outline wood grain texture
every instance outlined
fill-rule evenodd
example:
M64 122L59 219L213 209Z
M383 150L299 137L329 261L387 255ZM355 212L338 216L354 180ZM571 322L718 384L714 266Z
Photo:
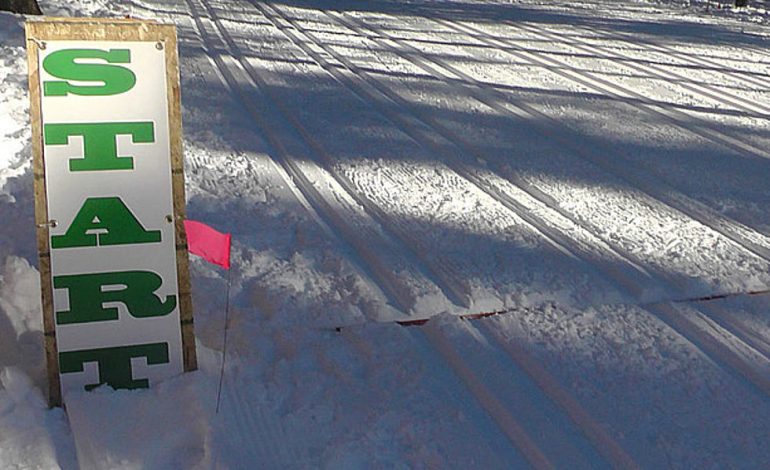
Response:
M30 93L30 118L32 131L31 144L33 156L33 177L35 204L36 241L38 247L44 338L48 383L48 402L50 407L62 406L62 399L59 372L58 354L53 306L53 290L51 274L48 216L42 133L42 122L38 60L38 43L30 39L35 37L34 28L29 27L33 24L27 22L26 27L29 87Z
M181 96L176 31L175 27L168 25L157 25L165 31L164 40L167 76L166 74L169 120L170 155L171 159L175 233L176 233L178 290L180 313L180 324L182 332L182 342L185 371L197 370L197 358L195 344L192 301L186 233L184 227L186 197L185 193L184 172L184 157L182 143Z

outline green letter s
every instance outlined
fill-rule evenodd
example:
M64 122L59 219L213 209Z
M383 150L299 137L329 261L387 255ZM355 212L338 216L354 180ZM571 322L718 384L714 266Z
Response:
M131 70L125 67L109 64L124 63L130 63L130 49L112 49L108 51L93 49L67 49L54 52L47 56L43 61L44 70L51 75L61 79L88 82L99 82L103 84L81 85L74 85L67 81L44 81L44 96L65 96L69 93L86 96L102 96L119 94L130 90L136 84L136 76ZM107 64L87 63L77 63L76 59L94 59L105 60Z

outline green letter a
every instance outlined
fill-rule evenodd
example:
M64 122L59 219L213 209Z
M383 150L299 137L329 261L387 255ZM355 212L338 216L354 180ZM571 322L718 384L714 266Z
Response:
M161 235L160 230L146 231L119 197L106 197L104 198L90 198L86 200L64 235L51 236L51 247L55 249L64 248L146 243L156 243L161 241Z

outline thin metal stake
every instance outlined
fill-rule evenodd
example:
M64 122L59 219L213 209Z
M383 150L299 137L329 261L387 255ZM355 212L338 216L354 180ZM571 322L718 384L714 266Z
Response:
M229 310L230 298L231 276L232 267L226 271L228 271L227 282L226 306L225 311L223 348L222 353L223 355L221 368L219 381L215 414L219 413L224 376L225 366L227 354L227 335L229 323Z

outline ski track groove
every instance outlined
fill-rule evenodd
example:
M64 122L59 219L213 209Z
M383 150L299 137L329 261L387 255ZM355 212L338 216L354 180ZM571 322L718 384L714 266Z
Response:
M721 342L712 340L712 335L704 332L696 323L687 321L682 318L672 318L672 315L680 315L671 307L665 306L661 307L651 306L648 310L686 338L709 357L718 357L718 364L725 365L737 372L738 379L747 381L764 393L770 395L770 382L745 360L741 359L741 355L726 347ZM607 439L606 434L601 434L596 426L582 417L580 411L575 411L574 404L566 400L556 392L549 395L552 400L557 399L559 404L562 408L569 407L570 418L586 426L585 433L591 436L592 441L607 444L601 439ZM608 458L618 466L623 467L619 463L628 457L620 447L616 445L610 447ZM316 45L344 64L350 69L349 62L329 48L325 47L310 34L302 33ZM286 28L279 27L275 20L261 8L254 4L275 25L280 29L298 46L303 43L292 35L286 33ZM305 47L301 47L315 60L328 71L335 70L327 64L324 64L325 60ZM295 30L301 31L301 27L295 22L278 13L284 21L292 25ZM657 272L657 276L663 278L670 284L675 283L662 273ZM341 84L349 86L348 81L343 79L337 79ZM353 93L361 96L360 88ZM724 331L716 331L722 336L726 336ZM358 76L363 75L353 70L349 70ZM398 119L388 118L392 122L397 123ZM625 284L615 276L614 279L620 283ZM277 11L277 7L271 6L273 11ZM398 126L406 132L404 125ZM541 383L548 383L544 379ZM513 210L518 214L518 210ZM750 348L750 344L745 345Z
M648 304L646 310L660 319L723 368L727 372L740 379L752 389L770 397L770 383L756 365L744 358L752 352L759 352L766 362L770 362L770 357L763 354L751 346L748 341L739 340L741 351L737 351L715 338L715 334L721 337L733 337L742 335L740 330L727 331L718 323L710 322L710 328L706 329L698 325L709 319L700 311L699 322L687 319L681 312L674 307L664 304ZM337 21L358 34L380 42L375 38L389 36L377 28L361 26L365 29L372 31L375 35L369 35L344 20ZM426 59L422 56L422 60L428 60L455 73L455 69L436 59ZM358 21L350 18L346 13L336 13L340 16L346 17L348 21L361 25ZM610 273L611 278L615 279L621 287L626 283ZM662 273L657 273L658 277L671 281ZM324 13L334 20L337 16L332 15L325 11ZM408 59L402 52L390 50ZM428 73L432 73L435 68L425 69ZM466 75L466 79L474 80ZM393 40L397 45L400 41Z
M420 51L400 40L385 36L379 29L361 25L382 37L412 50L412 55L390 47L391 52L401 56L434 76L437 74L447 82L453 82L452 78L425 63L429 61L472 84L475 90L469 90L467 85L456 85L455 87L495 110L516 117L523 117L533 122L538 120L545 121L546 129L534 127L536 131L567 149L573 151L575 155L627 183L650 197L729 239L734 243L764 260L770 262L770 239L754 229L720 214L704 204L678 192L646 173L649 172L630 161L624 161L621 166L606 155L623 154L616 149L600 144L594 149L574 143L579 141L577 133L554 119L522 103L512 101L510 97L482 83L452 66L434 58L425 58ZM362 35L382 45L382 41L378 37L358 32ZM359 22L346 16L350 21ZM752 240L762 240L764 244Z
M600 153L576 146L567 139L559 137L560 131L572 131L568 128L540 131L544 135L555 140L565 148L576 151L579 156L590 163L627 182L650 197L729 239L734 243L770 263L770 249L748 238L758 238L767 243L767 238L757 230L720 214L704 204L678 192L672 188L665 187L663 192L655 188L655 184L663 186L659 181L655 183L632 177L630 173L645 174L645 170L630 162L626 162L628 167L634 167L632 172L622 169L608 160L602 158ZM430 67L424 67L425 60L431 61L443 68L471 83L482 92L487 92L495 96L490 97L486 94L481 95L468 91L478 101L499 111L516 115L525 114L527 118L541 118L559 124L549 117L523 104L510 102L510 98L506 97L499 92L481 83L464 73L438 59L427 59L423 56L418 60L392 49L392 51L419 66L430 73L437 69ZM420 56L420 51L405 45L405 41L389 37L391 41L414 50ZM501 100L519 108L518 112L500 105ZM616 149L603 148L607 154L619 153ZM364 25L384 38L381 30ZM376 36L365 35L370 39L381 43ZM452 78L442 74L448 82ZM543 200L547 204L553 204Z
M587 260L589 266L604 266L613 272L609 280L620 284L634 295L640 295L644 287L638 287L648 282L648 273L637 262L633 262L600 239L592 240L607 252L611 261L620 261L624 267L622 271L609 266L594 250L569 237L565 237L558 229L552 227L544 220L532 214L528 208L513 197L490 184L475 172L472 167L463 162L463 155L470 155L477 158L484 158L471 145L431 118L411 109L405 101L378 80L373 78L331 48L318 41L315 35L300 27L297 22L280 13L275 7L270 5L274 12L315 45L344 65L355 78L347 77L340 69L309 49L305 43L284 28L280 28L297 46L301 48L342 85L378 111L391 123L467 181L522 220L543 237L551 245L571 258ZM539 203L575 223L573 218L545 195L523 182L507 181L511 185L526 194ZM380 96L414 116L410 123L404 116L388 110ZM450 153L445 142L455 150ZM251 2L266 15L263 8ZM367 92L366 88L375 88Z
M498 398L494 396L475 374L445 337L429 329L426 334L435 348L462 380L482 406L502 428L514 444L523 452L531 463L538 468L552 468L552 465ZM630 458L572 398L558 386L542 367L520 356L519 352L507 344L505 348L512 360L526 371L538 384L548 398L559 406L602 452L605 457L615 465L627 468ZM719 364L726 364L744 379L770 396L770 382L758 373L737 354L711 335L687 320L671 306L661 305L649 310L703 351L710 357L716 356ZM209 12L210 18L216 25L220 35L235 53L239 50L227 36L227 31L204 0L205 7ZM187 0L202 35L206 34L192 4ZM236 58L251 77L252 71L244 64L243 55L239 53ZM369 204L362 204L367 211L380 212ZM413 245L404 241L404 233L395 235L408 247ZM382 225L388 218L374 217ZM496 342L505 345L494 332ZM353 191L351 196L358 201ZM276 23L278 29L285 33ZM309 137L305 131L304 137ZM623 462L627 465L618 465Z
M195 30L201 44L201 49L206 55L216 75L225 86L233 97L239 100L242 105L245 116L253 119L254 113L246 103L248 102L240 91L238 86L234 83L235 79L233 75L226 72L227 68L220 55L210 49L204 39L204 27L198 15L194 13L190 13L190 18L193 23L191 27ZM311 197L317 194L314 190L306 198L306 193L294 177L292 171L287 169L281 162L277 162L275 158L268 159L286 185L299 202L327 236L332 239L344 240L344 238L336 234L335 230L326 222L311 201ZM359 265L356 260L352 260L362 275L369 280L371 279L366 270ZM186 0L190 12L198 11L190 1ZM395 297L395 304L400 305L400 301ZM274 144L265 139L269 147ZM270 153L276 151L271 148ZM379 285L373 281L372 285Z
M770 107L758 102L753 102L724 90L717 90L712 86L706 83L702 84L697 83L672 70L667 70L662 66L651 64L643 64L634 62L627 52L613 51L606 47L592 44L587 41L573 37L568 38L563 34L550 31L540 27L524 24L515 24L509 21L504 21L503 24L546 37L549 37L576 49L594 55L598 58L616 61L629 68L663 80L675 80L675 85L691 92L696 96L708 99L747 113L757 113L766 119L770 116Z
M630 12L641 13L644 17L641 21L644 23L653 23L649 16L651 12L649 6L643 6L639 8L632 7L631 5L624 5L623 12ZM742 47L753 52L755 55L766 58L770 61L770 54L767 49L753 44L742 44ZM606 13L608 7L612 8L616 6L614 5L602 2L584 2L582 3L588 3L595 6L599 6L602 11ZM768 47L770 47L770 38L749 33L756 38L768 43ZM733 26L740 27L745 27L740 20L730 19L733 20ZM563 8L566 6L573 7L575 6L562 3L554 4L550 5ZM632 33L625 33L614 31L611 33L605 29L604 31L610 34L628 34L630 38ZM500 2L494 2L486 1L485 3L491 5L500 5ZM602 29L597 24L597 31ZM769 65L770 62L762 62ZM556 7L554 10L559 11ZM617 18L623 19L622 16ZM645 41L653 41L648 39ZM612 13L615 13L614 8Z
M700 312L710 321L716 322L722 328L731 334L738 337L749 348L758 352L770 361L770 345L760 337L733 318L719 306L703 303ZM707 85L701 86L708 89L714 93L704 93L697 91L701 85L693 84L690 88L678 81L677 84L693 92L697 95L711 99L747 112L770 112L770 107L759 106L754 109L741 105L745 100L739 97L734 97L735 101L724 100L713 94L720 92ZM600 47L581 48L570 42L563 34L553 33L539 27L520 25L507 21L503 21L506 25L562 41L585 52L595 53L600 50L607 50ZM747 243L743 240L737 240L720 230L715 230L719 233L726 236L735 243L766 260L770 260L766 251L763 247L758 254L754 249L753 242ZM627 60L633 58L626 55L614 54L624 65L640 70L646 70L652 68L628 64ZM661 198L655 198L666 204L678 210L688 216L703 223L701 219L695 217L688 211L682 211L679 207L671 205ZM770 390L769 384L758 374L756 382L760 383L763 390ZM675 286L676 282L664 273L655 273L671 284ZM686 78L670 72L670 76L682 80ZM482 34L488 37L488 33L478 30L478 34ZM506 39L497 39L501 42L511 43ZM440 20L442 24L452 27L452 25ZM707 222L706 227L715 228ZM668 78L659 74L658 78ZM453 28L457 31L461 31L461 28ZM750 230L756 230L750 226ZM668 73L662 70L663 74Z
M685 83L687 78L674 72L665 70L661 66L636 64L632 62L634 58L625 53L614 52L605 47L593 45L586 41L555 32L549 31L544 28L531 25L519 24L506 20L504 24L542 36L551 38L587 53L591 53L601 56L601 52L609 54L601 57L605 59L616 60L637 71L646 72L660 79L675 79L678 86L686 89L698 96L704 97L749 113L754 112L765 113L764 118L770 118L770 108L760 103L753 103L744 98L719 90L707 84ZM770 359L770 343L759 335L749 329L718 305L702 302L699 309L709 321L718 323L720 327L739 338L748 346L766 357ZM608 34L603 37L619 39L638 46L648 46L659 52L670 52L683 59L691 59L689 63L711 66L719 66L719 64L691 56L685 55L670 48L663 48L656 44L645 41L633 40L630 36L618 34ZM574 28L588 33L588 28L580 27ZM735 74L728 72L722 72L726 75L735 76ZM699 91L705 88L705 92Z
M506 194L492 188L481 179L473 174L473 170L445 151L436 150L436 146L425 142L433 139L415 134L400 116L395 116L385 108L373 105L405 133L435 154L453 158L447 165L520 217L529 222L531 226L548 238L561 246L572 246L571 252L583 252L579 257L593 265L597 265L596 258L574 242L571 238L558 234L548 227L545 221L532 217L523 206ZM363 83L351 85L350 81L344 77L340 78L339 67L330 65L321 57L304 47L302 41L295 38L293 42L304 50L342 84L350 88L353 93L372 103L378 103L379 99L361 88L366 82L392 102L404 108L409 106L399 96L393 93L342 56L323 44L310 33L304 30L294 21L283 16L283 19L325 51L346 66ZM641 268L643 261L639 259L632 259L611 246L611 242L592 231L547 196L522 182L508 181L513 185L547 207L588 232L599 241L606 244L604 249L611 252L615 259L621 260L627 265L624 273L619 273L616 268L611 278L615 283L621 284L633 293L639 292L639 288L629 281L640 274L649 275L645 268ZM460 138L452 135L450 131L429 118L408 110L428 127L457 147L463 153L479 158L486 159L484 155L479 154ZM675 285L679 282L659 271L655 271L656 275L670 285ZM364 83L364 76L369 78ZM287 28L281 28L286 33Z
M647 306L645 310L652 313L700 350L717 365L721 365L725 372L745 381L766 398L770 397L770 377L767 366L768 358L737 335L726 329L719 323L697 308L692 307L693 312L689 314L670 304L661 304ZM765 363L764 369L754 362L758 354ZM727 345L728 342L732 343L732 347Z
M630 160L624 161L625 168L619 166L601 155L623 154L623 152L602 144L597 145L603 152L598 152L580 147L566 139L559 136L559 132L545 130L544 134L569 149L575 150L581 158L628 182L651 197L712 229L766 261L770 261L770 250L767 237L754 227L732 219L719 213L705 204L680 193L675 189L660 181L651 182L648 171ZM563 131L574 132L554 119L522 103L515 103L495 89L487 86L451 66L445 65L447 69L473 83L479 88L496 96L498 102L507 102L532 117L545 120ZM475 35L479 34L488 36L485 32L466 26L460 26L453 22L433 19L448 27L484 42ZM522 57L510 51L511 46L519 51L519 46L504 44L502 50L521 59ZM614 92L598 89L611 95ZM478 99L488 105L485 100L473 95ZM488 42L487 46L500 47ZM471 33L461 28L471 28ZM494 108L506 109L499 106ZM526 54L533 55L525 50ZM591 86L579 81L586 86Z
M480 322L486 332L484 336L492 338L492 342L498 345L522 372L527 375L549 400L559 409L594 448L598 455L614 468L621 469L639 469L638 465L584 408L523 348L505 339L485 322ZM503 415L500 406L509 408L497 399L501 395L490 392L467 363L466 356L451 345L447 337L436 328L422 332L449 367L464 382L472 381L480 385L467 387L479 404L501 428L511 425L512 416ZM344 328L339 332L343 339L347 342L367 360L372 357L373 352L370 346L362 340L349 328ZM540 449L531 437L523 442L519 433L525 428L519 423L519 429L503 429L507 436L516 435L516 440L510 440L520 451L522 445ZM546 419L542 419L537 422L548 429L542 439L563 437L563 431L557 423L551 423ZM326 358L328 373L340 376L343 381L348 382L353 379L343 371ZM527 406L540 407L531 404L532 397L519 394L505 396L508 402L527 402ZM538 462L540 458L537 453L527 459L533 462ZM556 446L562 448L571 446L564 442Z
M311 179L285 148L280 139L271 133L271 127L264 122L251 100L243 91L230 67L224 62L221 53L212 52L206 45L205 49L215 62L228 87L262 131L268 144L272 147L271 155L290 178L287 183L300 191L305 199L312 205L318 219L324 220L326 226L332 227L337 239L349 246L353 252L357 253L363 265L358 264L359 270L375 281L375 285L382 289L391 302L405 313L409 312L414 303L409 294L409 286L404 285L393 273L394 269L389 268L382 261L383 257L372 246L373 242L377 242L380 249L389 251L395 257L405 261L403 254L398 252L392 241L380 231L381 225L370 221L377 229L369 229L366 234L359 236L350 229L344 219L315 187ZM190 0L186 0L202 41L205 45L211 43L203 23L197 7ZM247 76L254 80L254 74L246 67L242 58L238 58L236 63L241 65ZM222 34L225 30L214 17L209 17ZM204 2L204 8L212 14L210 6ZM221 48L214 47L215 52ZM368 215L360 214L366 219ZM444 287L445 292L450 290Z
M521 424L513 417L502 403L477 377L473 371L451 345L445 336L435 329L431 332L421 329L418 334L426 339L424 343L430 346L430 353L443 360L447 371L455 376L465 387L470 399L474 401L492 422L498 426L510 443L535 469L550 469L555 468L532 439ZM338 331L343 339L367 361L371 360L375 353L370 344L366 342L351 328L344 328ZM329 365L329 371L333 374L339 374L335 365ZM480 432L482 431L477 422L472 420L473 426Z
M770 159L770 152L762 147L746 142L722 132L718 125L675 109L667 109L640 93L606 79L597 76L598 72L572 70L569 64L551 57L546 57L545 53L533 53L505 38L498 38L473 26L448 20L434 18L433 21L470 36L480 42L535 65L542 67L550 72L606 95L622 100L630 97L636 100L633 106L654 117L658 117L670 122L681 129L713 143L732 150L746 158ZM527 29L511 23L505 23L520 30ZM550 33L546 31L540 32L545 35ZM623 65L632 67L624 62Z
M440 354L454 372L471 392L479 403L500 427L509 439L522 453L530 464L537 469L551 469L555 468L528 434L524 428L509 411L499 398L495 396L468 365L447 338L434 328L428 328L423 330L430 343Z
M719 323L721 327L738 337L745 343L764 356L770 358L770 339L752 330L738 320L727 310L715 303L701 302L699 310L705 310L709 318L713 321Z
M333 168L332 159L305 128L277 98L273 96L256 71L245 58L208 2L202 1L211 21L215 24L220 36L227 44L234 56L233 60L237 61L256 87L264 91L280 111L283 117L296 131L315 156L320 157L321 162L309 156L309 160L316 163L324 171L345 191L345 195L353 199L380 230L390 232L394 239L387 238L391 244L399 244L399 249L394 247L392 251L410 254L405 257L438 286L450 301L465 308L471 308L470 294L462 283L454 274L458 269L443 259L433 262L428 261L423 254L426 250L424 244L410 236L407 230L387 216L383 210L357 192L352 182L345 176ZM306 192L312 192L313 185L308 179L299 184L298 180L303 180L303 173L286 154L282 161L290 168L296 184ZM369 264L382 258L367 247L374 234L369 234L355 247L368 254L364 258ZM396 284L400 281L385 269L380 272L385 288L392 292L391 284ZM323 213L330 217L339 217L334 208L328 207ZM409 302L400 301L398 305L405 312L409 312L411 306ZM344 221L340 220L336 225L344 232ZM320 204L324 200L320 197L310 198ZM265 131L271 127L261 122L261 128ZM276 141L276 145L281 146L280 141ZM347 237L356 237L352 233ZM380 237L388 237L384 233ZM402 294L395 298L403 298ZM257 110L252 110L255 115Z
M503 337L500 331L492 327L490 322L480 321L479 328L483 329L488 337L492 337L495 342L504 350L514 363L528 375L551 401L560 407L569 418L584 434L602 456L616 468L621 469L630 469L639 468L635 461L609 433L605 430L603 426L590 415L575 398L571 396L547 370L530 354L522 347L516 343Z
M272 5L263 2L262 6L252 0L247 0L263 14L278 29L285 35L298 47L308 54L322 68L355 95L379 111L385 118L413 140L432 153L439 155L443 153L438 147L437 143L429 142L429 138L422 137L419 131L413 131L404 123L403 118L389 111L379 103L379 99L362 88L366 88L366 82L362 77L365 73L360 72L354 64L316 39L315 35L299 27L296 22L282 13ZM332 64L309 48L303 41L295 36L289 29L278 24L275 17L265 11L264 6L271 8L275 14L297 31L309 39L315 46L320 48L346 66L349 72L356 76L359 83L353 83ZM481 180L473 176L471 171L455 168L454 159L447 164L467 181L504 205L519 205L515 200L506 201L503 195L496 195L494 191ZM522 214L520 209L510 210L522 218L544 237L549 244L566 255L574 256L550 236L547 231L530 222L526 214ZM380 86L375 85L372 81L368 83L389 99L403 105L399 98Z
M601 36L588 36L592 38L611 39L618 39L626 43L650 49L660 53L675 57L682 62L691 65L704 67L709 72L723 75L731 77L741 82L745 82L759 87L766 88L770 79L770 75L767 75L765 80L755 77L756 73L746 71L731 69L727 69L725 64L707 58L687 54L667 45L648 38L642 38L618 31L606 31L600 32L597 30ZM592 33L586 28L578 26L571 26L577 30ZM680 64L667 64L673 67L680 67Z
M473 26L443 19L432 19L435 21L459 32L464 32L480 42L523 60L528 60L530 64L539 66L555 74L596 91L620 100L631 97L638 101L633 106L654 117L661 118L688 132L729 149L747 158L770 159L770 152L756 145L744 142L737 138L722 132L717 125L675 109L664 108L642 94L600 77L594 72L572 70L568 64L558 59L531 52L507 39L495 37Z

